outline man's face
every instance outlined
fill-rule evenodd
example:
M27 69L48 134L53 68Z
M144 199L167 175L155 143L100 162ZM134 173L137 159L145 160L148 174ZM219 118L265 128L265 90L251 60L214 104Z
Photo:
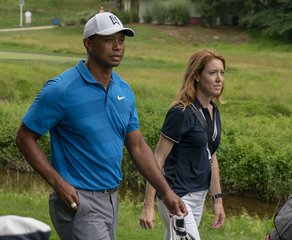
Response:
M121 62L124 54L125 49L124 40L125 42L125 37L123 33L124 32L119 32L112 35L106 36L96 35L92 37L89 39L90 43L90 47L87 47L88 53L89 53L89 57L93 60L99 65L105 68L110 68L118 66Z

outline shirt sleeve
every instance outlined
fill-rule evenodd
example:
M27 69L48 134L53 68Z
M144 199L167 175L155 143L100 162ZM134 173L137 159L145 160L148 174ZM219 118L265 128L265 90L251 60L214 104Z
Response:
M57 124L63 116L62 99L62 89L59 82L55 79L53 80L49 80L38 94L26 113L24 115L22 119L23 123L30 129L40 135L44 135L46 132Z
M136 106L134 106L133 111L132 109L130 120L127 128L127 132L129 132L137 130L141 127L139 125L138 114L136 108Z
M138 115L136 107L135 98L135 96L133 92L131 91L133 102L132 101L131 113L129 123L127 127L127 132L129 132L137 130L140 128Z
M162 135L163 135L167 138L176 143L178 143L181 141L182 137L186 132L188 128L187 127L186 115L182 108L178 107L172 107L168 112L165 118L161 131Z

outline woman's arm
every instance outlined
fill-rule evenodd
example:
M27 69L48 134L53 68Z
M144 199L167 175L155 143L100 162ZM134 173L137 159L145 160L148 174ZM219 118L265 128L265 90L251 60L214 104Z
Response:
M223 225L225 218L225 214L224 210L223 203L222 195L220 196L222 193L221 188L220 181L220 177L218 160L216 154L215 152L212 156L212 166L211 179L210 188L212 195L217 197L214 200L214 205L215 219L213 224L212 225L213 228L219 228Z
M145 141L139 129L128 133L125 140L125 145L132 159L136 165L138 169L142 174L151 184L155 189L161 193L164 204L171 214L178 215L187 215L187 210L183 202L174 192L170 187L167 182L165 178L161 172L154 155L152 151Z

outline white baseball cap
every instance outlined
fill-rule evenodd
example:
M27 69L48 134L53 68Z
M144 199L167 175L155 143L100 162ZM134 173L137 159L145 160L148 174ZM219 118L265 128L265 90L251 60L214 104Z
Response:
M84 28L84 35L83 33L84 38L87 38L95 34L107 36L107 35L111 35L121 31L127 36L133 37L136 33L130 28L124 28L122 23L118 18L118 17L113 14L109 12L102 12L104 13L99 13L97 14L87 21Z

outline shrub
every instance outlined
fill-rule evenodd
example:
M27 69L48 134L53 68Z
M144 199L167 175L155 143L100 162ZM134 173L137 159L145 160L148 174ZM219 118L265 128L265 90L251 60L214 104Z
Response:
M149 11L152 17L152 20L156 23L160 24L164 24L166 22L167 18L167 9L166 4L165 2L157 1L153 1L151 4Z
M139 17L137 12L135 11L128 12L116 10L114 10L113 13L114 14L120 19L123 24L131 23L135 22L139 22Z
M80 24L84 24L92 17L97 13L97 11L93 9L93 10L79 12L77 15L77 19L79 20L77 20Z
M164 117L164 112L159 111L159 109L150 109L144 106L144 111L139 114L140 125L142 133L145 139L145 140L153 151L155 150L159 138L161 125L162 125ZM143 191L145 186L145 181L142 175L137 170L135 165L131 159L127 151L124 152L124 157L122 169L124 177L123 186L132 189L139 190Z
M182 25L186 24L189 21L190 15L191 4L189 0L179 1L172 0L166 1L157 1L153 0L149 8L146 12L144 18L145 22L149 22L152 21L159 24L163 24Z
M71 19L65 19L63 23L65 26L76 26L78 24L78 20L74 18L69 18Z
M292 178L292 163L290 158L292 151L288 146L288 139L291 139L291 132L286 131L292 123L290 117L275 117L253 116L255 117L244 118L228 119L224 124L221 144L218 153L220 164L221 177L223 185L228 189L233 191L248 192L252 192L261 198L267 200L276 200L288 194L291 190Z
M151 12L148 10L146 10L144 15L143 18L144 22L146 23L150 23L154 20L153 19Z
M32 171L31 167L28 164L20 153L15 144L15 138L17 131L18 127L20 126L22 113L26 110L27 106L18 104L13 104L6 102L1 102L0 107L1 111L0 112L0 130L1 134L0 143L0 166L8 165L8 166L17 170L26 172L28 171ZM42 147L49 157L49 140L48 136L44 136L39 141Z
M292 151L288 140L292 138L291 131L287 131L292 123L291 116L282 116L273 117L260 116L244 117L240 116L223 118L222 141L218 153L218 157L220 164L221 178L222 184L226 190L230 191L254 193L259 197L266 200L275 201L291 193L292 175L292 163L291 159ZM7 165L21 171L32 171L16 147L14 142L17 129L21 121L21 117L27 108L27 104L1 102L0 121L0 130L1 134L0 143L0 165ZM143 110L139 113L141 129L146 141L154 151L159 138L160 130L167 109L161 110L159 106L153 107L144 103ZM122 168L124 176L124 180L122 185L128 189L143 190L145 186L145 181L128 155L126 150ZM49 136L45 135L39 141L48 157L50 152L49 140Z
M175 25L184 25L189 22L190 16L190 6L187 1L171 1L168 6L168 12L167 17L170 24Z

